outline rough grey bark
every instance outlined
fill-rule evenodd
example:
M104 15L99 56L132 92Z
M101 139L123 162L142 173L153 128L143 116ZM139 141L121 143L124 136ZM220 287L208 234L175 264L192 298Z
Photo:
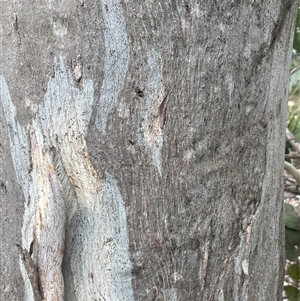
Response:
M1 115L0 159L1 227L1 297L5 300L33 300L34 296L24 263L25 257L30 254L33 267L38 267L41 298L54 300L281 300L284 263L284 237L282 195L282 179L288 73L293 30L297 1L137 1L8 1L2 0L1 11L0 79ZM21 261L15 243L20 244L19 251L27 254Z

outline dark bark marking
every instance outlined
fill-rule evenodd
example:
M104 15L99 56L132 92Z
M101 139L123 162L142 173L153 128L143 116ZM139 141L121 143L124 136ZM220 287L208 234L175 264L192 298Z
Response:
M272 29L271 40L270 49L273 49L274 46L277 39L278 40L280 38L282 30L284 26L284 22L288 13L294 2L294 0L286 0L281 2L281 6L279 10L279 14L277 19L275 22L273 30Z
M160 128L163 129L166 119L166 111L168 95L169 95L170 91L168 91L164 98L159 106L158 111L160 119Z
M144 95L143 89L142 91L140 88L136 87L135 90L136 94L140 97L143 97Z
M33 253L33 250L34 240L33 240L30 245L30 252L29 250L30 257Z
M281 107L282 99L279 99L277 104L276 111L276 116L279 117L281 113Z
M24 265L31 284L33 290L34 296L34 301L41 301L43 300L43 296L42 289L40 283L40 279L39 275L38 270L31 257L29 252L24 248L23 248L18 244L16 244L17 248L18 248L18 252Z
M7 189L5 184L3 180L0 179L0 191L4 193L5 195L7 193Z
M18 31L18 19L17 14L15 14L14 27L15 31Z

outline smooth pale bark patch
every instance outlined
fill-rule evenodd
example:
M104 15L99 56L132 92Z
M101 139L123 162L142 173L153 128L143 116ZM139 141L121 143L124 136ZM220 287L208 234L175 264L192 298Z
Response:
M166 289L162 290L162 294L164 298L164 300L169 301L177 301L177 293L175 288L168 288L170 289Z
M68 177L78 199L89 209L93 210L95 196L101 191L101 181L94 166L91 162L89 154L86 145L86 139L87 129L92 110L93 98L94 91L92 82L89 79L82 90L75 85L71 72L64 66L62 59L55 61L54 68L55 77L49 80L47 92L37 114L38 121L41 125L47 146L55 149L60 162Z
M160 175L162 175L161 153L163 144L163 133L164 117L166 102L166 93L163 81L162 71L163 67L163 62L160 53L153 49L151 49L148 54L148 79L145 91L145 103L140 115L137 131L137 135L139 143L142 144L145 150L151 159L153 164L157 169Z
M62 59L54 59L54 77L49 78L47 93L38 108L35 119L29 129L31 140L31 148L28 147L26 130L19 125L4 77L1 77L1 97L7 122L10 126L12 156L16 158L14 165L17 174L20 170L19 182L23 189L24 195L28 194L24 216L22 245L28 251L33 241L33 261L38 268L42 288L41 295L47 300L63 300L65 295L80 300L91 298L113 300L121 300L125 295L127 300L133 300L133 293L131 281L131 267L125 207L115 179L107 172L101 180L99 172L92 162L86 144L87 128L91 114L94 94L92 81L87 81L82 89L77 87L72 74L65 66ZM22 264L26 300L33 300L33 293L25 270ZM61 265L65 252L63 275ZM65 235L68 243L65 249ZM67 284L65 293L64 282ZM29 152L32 160L31 166Z
M104 76L101 89L96 120L96 125L99 130L106 131L106 128L109 114L117 107L119 99L119 95L123 89L129 62L129 56L130 54L128 38L127 39L126 23L121 2L114 0L109 0L107 1L101 1L103 17L103 32L105 45L104 64L103 70Z
M66 216L66 201L59 181L56 174L49 155L43 148L35 133L39 130L30 125L29 133L31 144L31 153L33 165L33 182L37 191L37 196L35 211L34 236L33 258L38 269L40 284L41 295L43 300L64 301L64 282L61 267L64 252Z

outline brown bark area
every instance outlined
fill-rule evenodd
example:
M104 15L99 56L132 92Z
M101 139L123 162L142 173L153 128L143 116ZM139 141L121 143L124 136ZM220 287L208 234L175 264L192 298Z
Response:
M284 45L290 45L291 24L288 20L292 14L286 14L282 22L283 11L274 9L272 17L281 26L289 24L288 28L272 31L269 20L260 12L270 10L269 4L253 5L230 4L225 1L221 3L207 2L205 13L199 18L195 17L197 3L183 5L164 3L158 7L156 3L126 6L127 26L134 35L130 35L130 42L133 53L125 87L120 97L130 108L130 119L119 118L116 114L110 118L107 135L91 132L91 137L98 137L99 145L90 143L90 148L103 169L109 169L119 181L128 210L128 216L135 292L137 300L164 300L163 289L176 287L178 300L217 300L221 282L224 289L225 300L232 298L235 263L240 247L240 231L246 232L260 205L270 213L269 204L261 204L263 182L267 169L268 130L278 123L280 131L278 146L279 152L271 159L282 161L284 133L282 127L285 115L285 100L268 98L270 78L275 60L281 60L283 69L288 65L289 55L280 55L278 46L274 41L280 40ZM167 119L164 128L165 139L162 152L163 177L160 176L134 138L135 127L139 126L140 109L143 98L135 94L134 88L142 89L147 81L147 53L152 46L158 49L162 55L164 63L163 75L165 88L171 91L166 110ZM272 244L281 244L279 257L282 267L272 272L280 275L275 285L270 278L267 288L277 286L276 295L279 301L283 271L283 225L281 217L277 238L269 238L267 226L275 222L261 222L259 227L265 241L264 245L253 246L249 256L250 266L255 260L263 262L261 256L273 256ZM273 270L267 263L263 270L255 263L251 272L251 278L265 277L266 269ZM249 300L257 300L257 288L262 279L249 282ZM279 191L276 199L278 210L282 209L282 195ZM268 27L270 34L260 41L257 40ZM274 175L276 187L282 187L279 175ZM202 281L198 277L201 263L203 272ZM284 97L284 88L280 94ZM231 80L235 87L230 87Z
M125 85L117 100L128 110L129 115L119 114L119 106L109 115L105 133L95 126L97 112L102 110L99 103L104 63L103 11L97 1L66 1L48 6L38 2L22 1L22 5L7 4L1 8L3 22L2 30L6 35L1 44L1 71L8 80L20 122L26 125L34 115L27 99L35 105L41 102L47 87L47 76L52 76L53 58L62 56L69 68L74 70L77 55L81 54L83 66L83 78L78 85L83 85L84 79L92 79L94 86L94 109L88 133L88 148L95 163L100 167L103 178L106 170L117 180L126 208L135 300L242 300L247 296L248 300L280 300L283 277L283 233L281 173L282 173L286 101L285 85L287 81L293 23L297 6L280 1L255 2L244 4L237 1L123 1L130 55ZM157 72L157 65L152 66L151 53L159 53L162 70L161 85L165 88L157 109L154 104L157 100L149 86L149 77ZM151 158L151 154L160 148L155 144L160 130L163 134L163 144L161 150L161 174ZM148 130L154 142L152 148L142 143L146 138L143 126L147 113L152 121ZM18 258L16 253L6 275L18 272ZM20 232L11 228L2 233L3 241L10 239ZM12 163L7 162L8 166L0 176L13 179ZM21 207L17 214L8 212L20 229ZM4 206L8 211L8 202L14 194L10 189L11 194L4 195ZM12 252L6 247L3 258L11 258ZM55 29L62 34L64 27L68 32L59 39ZM11 300L22 291L5 295ZM3 134L0 144L7 143ZM148 102L151 108L144 112ZM2 153L10 154L6 147Z

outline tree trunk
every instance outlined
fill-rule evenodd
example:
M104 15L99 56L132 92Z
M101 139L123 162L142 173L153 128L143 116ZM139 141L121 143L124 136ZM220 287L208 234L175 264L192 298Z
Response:
M90 1L3 1L1 8L0 147L1 239L1 293L4 300L111 300L177 300L281 300L284 269L284 241L282 176L286 118L288 74L297 1L195 1L114 0Z

